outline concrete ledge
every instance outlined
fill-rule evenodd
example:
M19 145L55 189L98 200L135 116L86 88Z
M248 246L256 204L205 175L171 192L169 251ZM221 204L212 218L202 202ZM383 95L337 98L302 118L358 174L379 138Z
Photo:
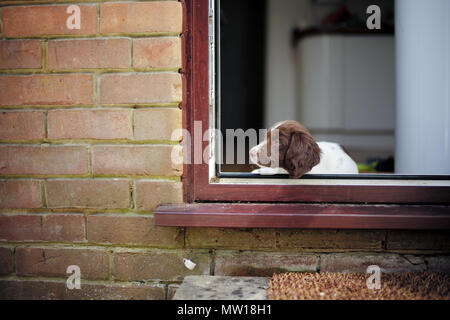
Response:
M267 298L268 278L260 277L239 277L217 276L186 276L174 296L173 300L266 300Z

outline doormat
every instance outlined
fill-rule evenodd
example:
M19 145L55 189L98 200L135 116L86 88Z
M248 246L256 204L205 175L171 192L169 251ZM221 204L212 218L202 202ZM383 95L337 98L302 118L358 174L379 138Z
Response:
M366 274L356 273L352 274L334 273L286 273L276 274L269 280L268 297L271 300L450 300L450 274L442 273L437 273L426 272L422 273L399 273L381 274L379 289L369 289L367 284L370 274Z

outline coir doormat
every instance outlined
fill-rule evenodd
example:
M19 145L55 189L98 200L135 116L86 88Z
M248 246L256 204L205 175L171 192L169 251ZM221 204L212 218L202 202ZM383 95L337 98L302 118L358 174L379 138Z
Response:
M366 274L318 273L287 273L275 274L269 281L268 298L272 300L450 300L450 274L425 272L426 273L401 273L381 274L380 289L369 289L367 282L370 275Z

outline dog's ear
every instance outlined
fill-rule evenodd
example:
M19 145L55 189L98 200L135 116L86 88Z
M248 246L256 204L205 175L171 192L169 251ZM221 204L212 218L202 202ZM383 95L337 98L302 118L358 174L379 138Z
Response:
M284 169L288 171L291 178L299 178L309 171L320 162L320 149L319 147L311 135L307 132L302 132L296 131L291 134L290 141L285 152L284 165Z

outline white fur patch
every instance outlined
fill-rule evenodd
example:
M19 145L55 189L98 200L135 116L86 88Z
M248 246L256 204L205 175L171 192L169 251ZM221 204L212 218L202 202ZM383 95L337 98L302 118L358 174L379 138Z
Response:
M358 174L358 168L356 164L352 158L343 150L339 144L331 142L326 142L317 142L321 150L320 163L314 167L312 169L309 173L312 174Z

